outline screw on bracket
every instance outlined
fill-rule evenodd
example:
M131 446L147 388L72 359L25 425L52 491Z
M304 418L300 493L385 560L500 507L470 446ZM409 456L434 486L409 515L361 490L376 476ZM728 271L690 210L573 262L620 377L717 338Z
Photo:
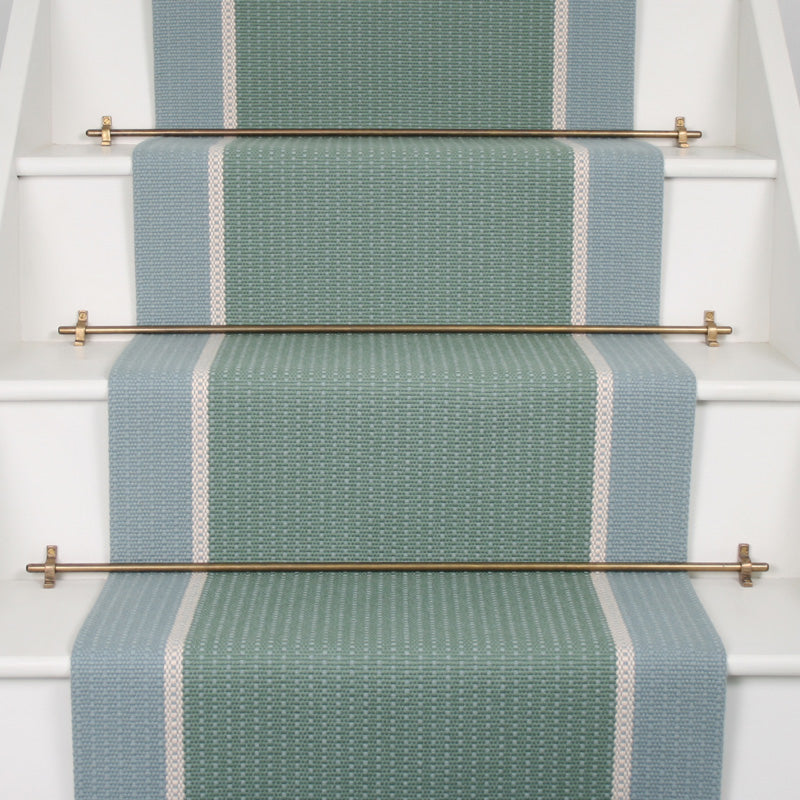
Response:
M84 346L86 338L86 330L88 322L88 310L80 310L78 313L78 317L75 329L75 335L74 346Z
M685 119L682 115L675 118L675 130L678 135L678 146L682 148L689 148L688 135Z
M46 557L44 573L44 588L54 588L56 581L56 570L57 546L49 545L46 549Z
M111 146L111 136L112 116L102 116L101 139L101 146Z
M739 579L741 586L749 588L753 586L752 575L752 564L750 556L750 548L749 544L741 543L738 547L738 560L741 567L739 575Z
M706 327L706 344L710 347L718 347L719 345L718 337L719 331L715 319L715 312L712 310L706 310L704 313L704 324Z

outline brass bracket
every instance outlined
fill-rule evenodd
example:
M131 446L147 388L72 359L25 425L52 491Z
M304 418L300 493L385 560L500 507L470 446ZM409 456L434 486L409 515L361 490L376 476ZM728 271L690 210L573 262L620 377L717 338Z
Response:
M677 134L678 146L682 148L689 148L688 133L686 126L685 117L679 115L675 120L675 130Z
M738 561L740 565L739 582L743 587L752 588L753 584L752 578L753 566L750 556L750 545L746 543L740 543L738 547Z
M88 310L80 310L78 313L78 317L75 329L75 335L74 346L84 346L86 338L86 330L88 323Z
M715 311L711 310L706 310L704 313L704 324L706 327L706 344L710 347L718 347L719 345L718 336L720 332L715 320Z
M111 146L112 116L102 116L101 139L101 146Z
M44 588L54 588L56 583L56 572L57 546L53 545L49 545L46 549L46 559L44 567Z

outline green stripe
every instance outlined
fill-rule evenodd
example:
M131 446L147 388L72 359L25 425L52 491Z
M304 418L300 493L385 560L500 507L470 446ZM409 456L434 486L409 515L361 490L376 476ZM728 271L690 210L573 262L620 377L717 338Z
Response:
M613 760L615 677L614 645L587 575L263 575L209 576L184 651L184 713L187 798L364 798L460 798L539 798L551 800L610 796L610 766Z
M227 322L381 322L564 323L570 320L572 267L573 152L560 142L518 140L284 139L233 141L225 150L225 241Z
M209 405L210 511L210 555L212 559L352 560L587 559L589 546L594 450L595 371L570 336L478 335L327 335L226 337L210 373Z
M450 127L552 127L553 3L524 0L504 0L502 10L484 0L405 0L396 3L383 0L337 0L258 2L240 0L236 3L238 112L240 126L330 126L441 127L443 123Z

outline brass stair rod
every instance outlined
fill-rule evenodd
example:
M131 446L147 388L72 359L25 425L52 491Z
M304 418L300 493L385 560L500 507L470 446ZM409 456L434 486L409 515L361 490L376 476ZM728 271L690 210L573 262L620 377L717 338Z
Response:
M43 573L45 577L45 588L53 588L57 573L185 573L204 572L208 573L253 572L508 572L516 571L575 572L739 572L741 584L752 586L752 573L769 571L769 563L750 561L748 544L740 544L738 562L493 562L307 562L242 562L68 563L57 563L57 546L47 546L47 557L45 563L30 563L25 566L28 573Z
M296 333L522 333L598 334L605 333L630 334L703 334L710 346L718 346L717 336L732 334L732 326L717 326L713 311L704 312L704 324L699 326L619 325L517 325L423 324L308 324L222 325L88 325L88 311L79 311L77 324L72 326L58 326L58 334L73 335L77 346L83 345L88 334L160 334L255 333L267 334Z
M688 147L688 139L702 138L702 131L686 129L684 117L676 117L675 130L630 130L608 129L603 130L551 129L514 129L426 128L238 128L234 129L216 128L113 129L110 116L103 116L101 129L86 129L86 136L101 139L101 144L110 146L112 137L152 137L159 136L182 137L224 137L228 136L245 137L288 136L313 137L335 136L380 137L495 137L551 138L564 137L595 138L623 138L676 139L681 147Z

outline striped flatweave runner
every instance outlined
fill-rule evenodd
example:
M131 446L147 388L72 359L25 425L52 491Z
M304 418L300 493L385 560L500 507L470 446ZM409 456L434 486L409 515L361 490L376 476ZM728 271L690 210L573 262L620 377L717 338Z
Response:
M324 127L629 128L632 124L636 0L395 0L163 0L153 0L157 123L161 127Z
M374 560L679 560L684 559L694 410L694 376L657 337L599 336L321 334L315 335L143 336L134 341L114 367L110 387L112 557L117 560Z
M137 147L134 157L134 184L138 319L141 324L196 323L431 323L650 324L658 322L664 163L659 150L645 143L466 139L266 139L152 140Z
M362 574L112 576L81 634L72 660L75 727L92 733L75 741L77 800L104 798L170 798L314 800L318 798L492 800L572 800L586 798L706 800L718 794L725 683L723 650L685 576L550 574Z
M711 800L719 796L726 654L686 575L387 573L112 575L76 641L71 661L76 799L247 800ZM685 560L695 399L694 376L659 338L646 336L402 335L224 335L136 337L115 365L109 383L111 554L113 561ZM153 140L135 149L134 164L137 318L146 323L656 323L659 317L663 166L659 151L645 144L573 140L344 138ZM169 127L301 127L630 128L632 119L635 0L153 0L157 123Z

